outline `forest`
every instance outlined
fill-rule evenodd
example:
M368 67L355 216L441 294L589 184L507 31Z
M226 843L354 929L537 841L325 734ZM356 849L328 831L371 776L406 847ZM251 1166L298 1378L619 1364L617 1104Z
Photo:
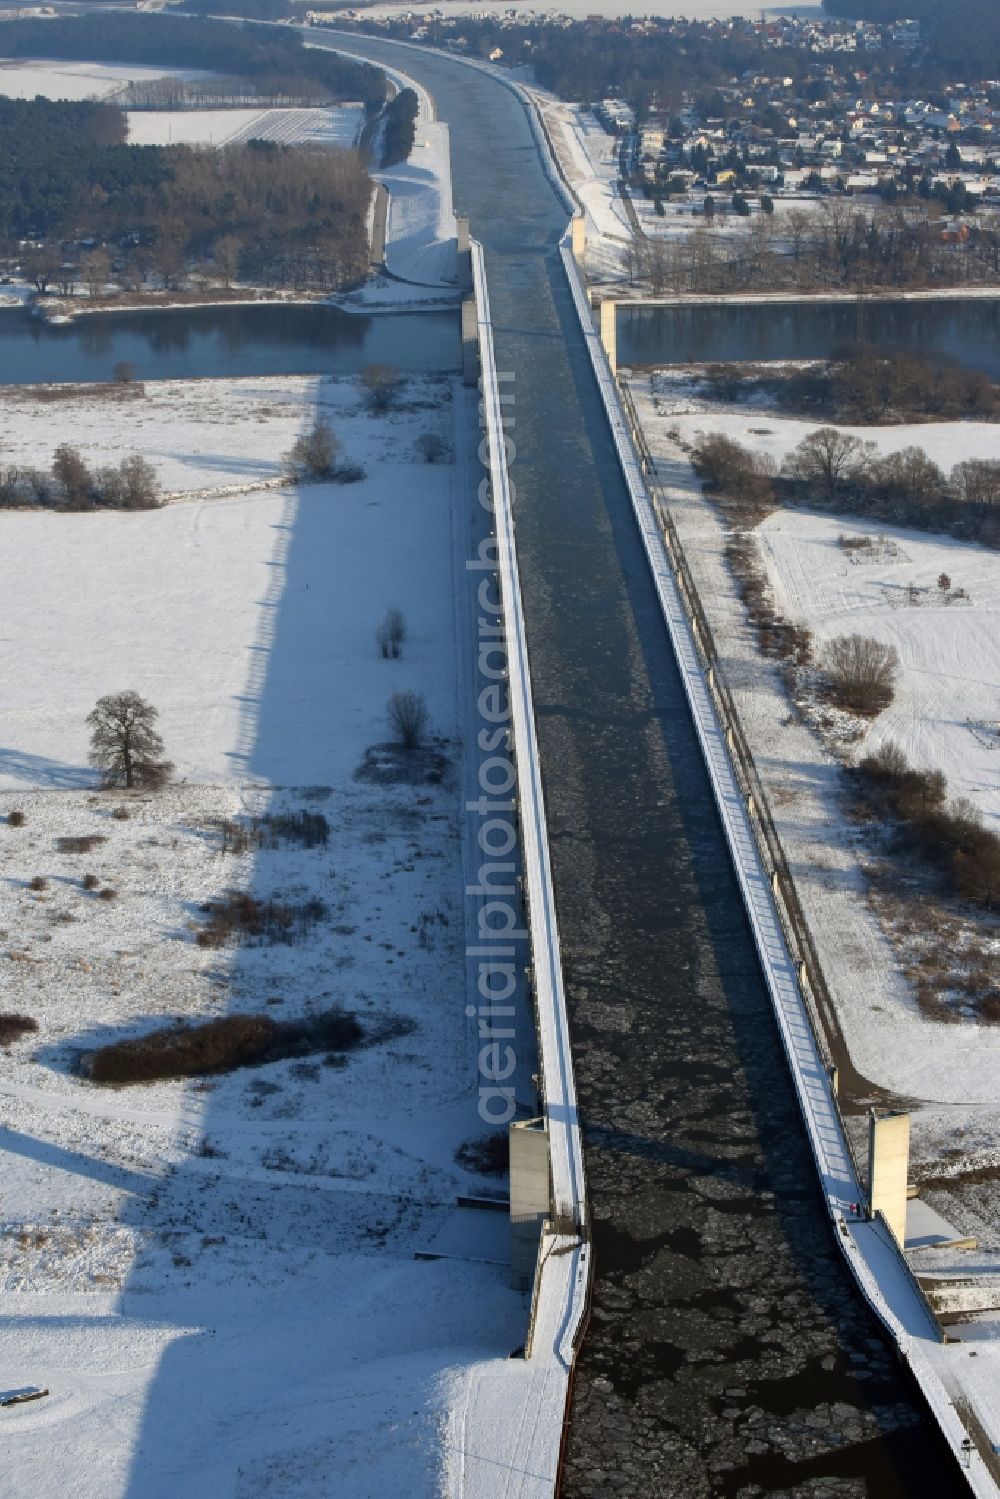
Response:
M105 104L0 99L0 235L12 242L29 238L48 242L22 257L39 291L61 278L60 269L85 241L110 249L89 251L90 275L97 286L113 272L118 282L136 290L156 274L170 287L194 266L225 282L241 277L267 284L336 289L361 277L367 265L366 212L372 184L356 152L319 147L286 147L259 141L220 150L126 145L124 113Z
M17 57L101 60L206 70L253 78L259 96L307 91L315 103L361 100L369 110L382 106L386 92L385 78L371 65L352 62L326 50L305 47L300 33L290 29L233 24L194 15L168 15L112 11L48 19L21 19L4 22L0 30L0 57Z

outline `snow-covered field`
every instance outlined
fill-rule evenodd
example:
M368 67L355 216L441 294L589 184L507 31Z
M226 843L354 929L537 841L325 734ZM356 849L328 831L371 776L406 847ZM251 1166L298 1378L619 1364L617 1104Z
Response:
M402 410L384 420L367 415L352 381L261 380L157 388L139 446L184 473L188 498L139 515L0 513L0 555L8 671L0 704L0 965L4 1009L32 1015L40 1029L0 1053L0 1390L40 1384L47 1399L1 1412L0 1492L22 1499L167 1499L167 1495L369 1499L385 1491L429 1499L495 1467L488 1434L522 1418L531 1367L506 1355L524 1339L525 1301L507 1288L505 1215L455 1209L455 1193L498 1189L454 1163L456 1145L484 1131L476 1110L475 1036L466 1017L461 823L461 700L455 566L475 504L475 395L450 382L410 381ZM369 1042L346 1058L287 1060L204 1081L101 1090L74 1072L77 1050L167 1021L264 1011L278 1020L316 1014L339 1004L359 1016ZM178 780L160 795L100 793L86 764L83 717L97 694L129 685L153 700ZM298 944L206 948L195 943L203 902L232 888L323 901L326 915ZM449 763L441 783L380 785L353 775L368 745L386 739L385 699L403 686L423 691ZM349 456L367 465L364 482L253 492L317 408L332 417ZM330 844L222 852L217 819L301 810L324 814ZM89 421L111 457L132 448L134 402L108 407L89 398ZM402 608L410 628L401 661L379 659L373 630L388 605ZM49 441L85 430L87 412L35 406L35 424ZM417 465L412 439L432 427L449 437L452 462ZM205 492L235 475L248 492L227 498ZM100 840L82 855L57 847L65 836ZM13 427L29 447L31 422L13 406ZM415 1260L428 1247L457 1257Z
M363 106L348 104L328 109L239 109L133 110L128 112L128 137L131 144L158 144L221 145L241 143L251 139L265 139L287 145L318 144L349 148L355 144L364 121Z
M87 394L58 406L59 421L39 430L39 407L28 397L7 403L10 460L46 464L58 440L77 445L94 468L131 449L145 453L166 488L188 496L152 514L0 513L0 588L6 601L8 647L22 662L0 690L0 785L74 783L87 765L85 715L98 695L129 685L157 702L167 746L181 776L218 781L254 775L297 785L351 775L361 746L384 736L385 681L357 667L370 653L374 630L388 606L406 613L415 646L408 671L442 730L453 721L453 689L435 662L428 643L449 629L450 596L440 579L405 565L412 548L429 544L446 551L450 467L420 464L413 443L424 430L441 431L450 443L449 384L413 378L403 394L407 408L378 421L368 413L355 380L288 378L148 384L146 399L104 403ZM253 492L254 481L279 482L285 454L313 410L332 422L348 458L369 470L359 485ZM270 704L263 723L249 686L274 650L270 635L288 615L293 593L308 649L298 652L286 641L284 669L269 687ZM293 709L318 673L328 688L315 706L317 734L301 735ZM64 649L70 611L79 636L76 650ZM144 630L133 640L129 629L141 598ZM196 495L233 487L246 492L200 499ZM196 672L176 671L177 661L200 663ZM307 534L316 544L306 552L295 540ZM332 597L343 614L334 625Z
M848 1051L858 1072L876 1087L921 1107L912 1138L916 1159L938 1160L956 1150L971 1164L1000 1164L1000 1028L969 1020L947 1025L924 1014L867 897L862 836L843 814L840 767L791 709L776 665L761 656L724 558L725 531L717 511L704 500L685 451L670 433L692 443L698 431L724 430L742 442L764 444L779 455L795 445L800 424L766 413L687 412L674 382L653 376L654 399L648 379L630 381L637 408L721 654L822 959ZM900 738L916 759L942 756L952 793L974 795L987 812L998 811L996 756L966 725L970 704L995 719L1000 686L997 610L1000 602L1000 559L997 554L939 537L841 518L785 512L772 515L758 531L776 592L791 616L812 624L819 635L874 629L897 641L904 663L898 702L869 731L873 744L883 737ZM954 458L996 452L997 427L972 423L916 429L918 438L943 457L950 444ZM968 576L971 603L895 609L886 599L900 579L933 584L942 570L960 587ZM835 542L841 532L849 536L886 532L898 547L893 562L853 565ZM886 449L906 444L906 428L864 433Z
M872 723L860 748L866 754L889 740L899 744L914 765L946 772L951 795L968 797L994 826L1000 830L1000 553L947 538L825 515L778 510L759 527L757 533L778 609L786 618L810 627L818 644L839 634L858 633L890 643L899 651L900 669L893 703ZM859 563L847 556L837 542L842 535L872 538L877 555ZM969 598L952 601L936 584L942 573L950 579L952 591L962 587ZM877 538L887 534L894 546L879 560Z
M23 60L0 59L0 96L30 99L39 95L52 99L76 100L109 98L132 82L142 82L164 77L172 77L190 80L210 76L197 70L182 70L165 67L148 67L133 63L119 64L79 61Z

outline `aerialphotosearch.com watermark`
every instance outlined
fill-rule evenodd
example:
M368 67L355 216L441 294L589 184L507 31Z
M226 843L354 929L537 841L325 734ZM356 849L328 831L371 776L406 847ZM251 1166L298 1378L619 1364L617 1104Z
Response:
M480 575L477 590L477 700L478 798L466 802L466 813L477 819L475 842L480 862L474 882L466 886L466 898L476 901L475 939L467 948L467 960L475 960L477 998L466 1006L466 1016L478 1022L479 1115L488 1125L505 1126L516 1114L514 1077L517 1061L514 1045L518 972L526 967L529 932L524 928L517 873L518 832L514 796L516 772L510 749L511 715L497 536L489 533L478 544L476 555L465 563L468 572ZM503 416L505 460L509 467L517 451L508 429L513 426L513 373L497 373L496 382ZM494 514L484 402L480 399L480 425L484 432L478 454L487 474L479 484L478 501L491 518Z

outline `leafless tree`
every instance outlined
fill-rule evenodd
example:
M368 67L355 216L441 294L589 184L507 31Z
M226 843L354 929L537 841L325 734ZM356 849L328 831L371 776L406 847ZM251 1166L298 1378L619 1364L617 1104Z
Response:
M90 762L103 773L105 786L159 788L169 779L173 766L163 757L164 745L155 725L159 711L131 689L102 697L86 719L91 731Z
M53 247L44 245L28 251L24 258L25 273L40 294L45 294L49 285L56 277L60 268L61 257Z
M113 376L115 383L124 385L134 383L136 376L136 366L131 361L120 361L114 365Z
M377 412L385 411L401 388L403 383L403 377L396 367L387 363L370 363L361 370L361 382L368 395L371 406Z
M64 443L55 449L52 465L52 475L65 489L68 505L75 509L88 508L93 503L94 479L78 449Z
M105 504L118 509L155 509L162 503L156 474L151 465L139 455L134 454L122 460L118 467L109 466L98 471L95 486L99 500Z
M88 252L81 257L80 266L81 274L91 298L97 298L105 291L111 274L111 261L108 252L102 248L97 248Z
M310 430L298 437L286 456L290 476L295 479L309 478L318 479L331 477L336 469L336 461L341 445L330 424L318 417Z
M829 495L834 493L841 484L858 476L870 461L875 447L833 427L823 427L807 435L793 452L786 456L783 467L792 477L821 484Z
M408 690L395 693L388 699L388 717L391 726L405 750L415 749L421 744L427 729L429 715L424 698L418 694Z
M841 706L865 716L875 716L891 703L899 664L898 652L894 646L859 634L852 634L834 638L827 643L822 656L822 664L834 697Z
M215 241L212 252L215 267L225 287L229 288L238 275L241 245L239 241L234 235L223 235Z

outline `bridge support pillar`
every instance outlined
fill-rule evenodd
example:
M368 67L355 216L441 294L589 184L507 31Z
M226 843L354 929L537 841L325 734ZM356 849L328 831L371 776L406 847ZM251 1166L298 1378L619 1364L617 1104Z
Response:
M571 245L572 253L578 265L582 267L584 262L586 246L586 221L583 213L575 213L571 222Z
M873 1108L869 1115L869 1163L870 1203L872 1214L881 1211L899 1246L903 1247L905 1239L910 1120L908 1113L901 1112L878 1115Z
M472 271L470 241L470 222L468 217L456 216L456 227L457 231L456 246L458 284L464 290L472 287Z
M617 303L612 300L603 300L600 304L600 338L608 359L612 375L617 375Z
M534 1283L542 1225L549 1216L551 1195L550 1178L549 1141L544 1119L535 1119L512 1122L509 1127L510 1166L511 1276L512 1287L520 1291L530 1291Z
M479 382L480 364L477 305L474 297L465 297L462 303L461 316L462 365L463 385L474 386Z

